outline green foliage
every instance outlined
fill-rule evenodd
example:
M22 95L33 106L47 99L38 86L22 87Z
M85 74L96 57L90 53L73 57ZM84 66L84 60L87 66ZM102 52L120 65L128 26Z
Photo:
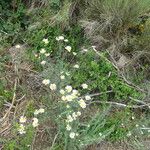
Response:
M14 137L15 138L5 143L4 149L7 150L29 150L29 149L31 146L34 135L35 134L34 131L33 127L29 127L26 134L24 135L17 135Z
M34 114L35 108L34 101L32 100L31 99L28 103L26 110L26 116L29 117L33 117L33 112Z
M4 57L0 58L0 77L3 79L0 79L0 110L1 110L4 103L6 100L7 102L11 101L13 93L13 90L7 87L9 87L8 85L8 81L4 78L5 76L5 65L4 65L8 60L9 58L6 56L2 56Z
M51 83L55 83L59 89L55 92L41 86L45 91L41 91L40 101L32 101L31 98L26 108L25 115L28 117L32 117L37 103L44 106L46 111L39 122L47 134L48 134L50 143L54 141L53 150L67 150L82 149L92 144L98 143L103 140L106 139L113 141L121 140L126 138L128 133L135 128L135 122L132 121L131 116L132 118L131 110L122 110L114 109L112 112L101 108L102 105L90 104L90 102L94 103L94 101L114 101L121 102L132 105L132 100L129 101L129 97L137 98L139 99L143 97L143 94L128 86L118 75L116 70L111 63L102 57L97 56L91 49L87 53L80 51L81 46L86 45L88 48L88 42L84 37L83 29L77 25L71 28L69 25L69 17L71 1L67 0L48 0L44 1L36 1L38 6L37 7L27 11L25 4L18 0L17 6L12 6L10 1L3 1L0 10L2 10L1 21L0 25L2 46L8 46L8 44L25 43L29 46L28 53L30 59L34 64L34 69L39 72L39 78L50 79ZM117 40L124 35L130 26L131 25L135 26L139 24L138 17L149 9L148 7L149 1L147 0L142 1L116 0L85 0L85 2L81 1L81 4L87 4L81 8L86 8L86 11L82 10L86 19L98 22L97 26L91 26L94 35L100 35L107 39L111 39L111 37L118 38ZM69 138L69 133L66 129L66 114L71 114L74 112L69 107L67 110L66 103L62 105L61 96L59 90L63 88L67 85L71 85L81 93L81 96L98 93L102 93L101 95L93 97L91 101L86 101L87 105L87 112L82 110L82 116L72 123L73 130L80 134L73 139ZM26 150L30 149L35 133L35 129L29 125L24 135L18 135L17 129L15 129L13 138L9 141L4 140L3 142L6 150ZM131 50L138 50L143 48L146 51L150 50L146 47L149 43L149 19L144 25L144 30L142 30L141 35L130 37L129 42ZM7 82L2 80L0 83L0 109L6 101L12 100L12 90L7 88ZM41 61L46 59L46 57L39 54L42 48L45 48L46 52L52 54L47 58L47 63L44 67L40 65ZM64 44L56 42L56 37L62 35L70 41ZM69 72L70 76L65 74L70 70L75 63L79 64L80 68ZM70 45L72 49L71 53L63 51L65 46ZM88 84L88 89L83 90L80 85L84 83ZM64 81L60 80L61 71L64 71L65 77ZM48 38L49 42L47 45L42 42L43 38ZM0 72L2 72L2 76L5 76L3 64L0 68ZM73 105L72 108L75 108L75 112L79 110L78 106ZM3 58L1 64L6 62L9 58ZM72 55L72 52L77 52L77 57ZM103 57L107 57L107 53L102 53ZM18 93L20 85L19 85L16 94L20 96ZM59 136L54 140L54 134ZM35 57L34 54L42 56L40 57ZM148 130L144 132L148 135ZM79 4L80 0L76 0ZM15 126L19 126L17 122ZM18 104L22 102L17 102Z
M131 52L133 49L135 52L138 51L139 58L144 56L144 58L147 54L149 56L150 54L149 49L149 45L148 43L150 39L150 18L148 18L144 23L139 26L140 29L141 27L141 34L137 36L130 37L129 40L129 45L130 47L128 49L130 48ZM144 64L146 65L146 61ZM141 54L139 53L140 51L141 53ZM148 61L150 60L148 59L147 59Z
M107 128L106 125L108 124L106 122L107 118L106 120L108 113L109 115L108 109L107 107L107 109L102 111L101 113L101 111L94 115L96 116L92 117L92 115L88 123L86 124L88 125L83 127L81 124L82 129L81 127L81 136L82 134L80 145L82 148L95 143L98 143L104 139L107 139L110 134L114 131L114 124L113 124Z
M25 37L26 42L34 48L34 50L38 49L43 48L44 44L42 42L43 38L48 38L49 40L49 44L47 45L48 51L49 52L54 49L54 50L58 48L58 43L57 45L56 37L61 35L64 34L66 34L65 35L69 41L68 45L70 43L73 48L74 49L78 49L80 45L84 43L85 41L84 37L83 36L83 29L82 31L81 27L77 26L74 28L66 29L63 33L59 26L52 27L50 26L44 25L43 27L35 30L31 32L28 32L28 34L26 34L26 39Z
M102 58L96 56L95 52L89 50L89 52L79 56L78 60L80 67L80 69L74 72L73 76L72 83L75 87L77 87L83 83L87 83L89 86L91 95L93 93L104 93L97 99L108 101L106 100L110 100L125 101L129 99L129 95L131 97L137 98L141 97L141 93L138 92L134 89L130 87L119 78L117 72L113 66L113 65L108 62ZM105 93L108 91L113 91L109 93Z
M16 7L13 7L12 4L14 2L9 1L8 3L7 1L5 2L3 1L1 5L0 10L2 12L0 20L0 29L2 37L3 37L1 41L3 44L3 41L10 43L14 43L14 41L18 40L21 35L21 32L25 30L27 27L29 23L28 18L29 20L29 16L26 13L26 9L24 5L24 4L19 1L17 3Z
M52 9L59 10L61 8L61 4L62 6L61 0L50 0L50 5Z
M59 45L57 41L56 42L56 37L62 35L66 34L63 36L69 40L69 42L64 44L64 46L70 45L72 47L72 51L78 52L80 50L78 50L81 45L88 42L83 36L83 29L82 31L81 27L77 26L73 28L67 29L63 32L62 31L58 26L53 27L45 25L43 27L29 32L25 33L25 39L24 39L31 47L28 52L29 55L31 60L32 60L35 65L36 69L37 69L41 70L39 64L39 59L35 58L34 54L39 54L39 51L44 47L48 54L49 52L53 58L58 57L58 53L61 48L62 45ZM47 45L44 44L42 40L44 39L42 38L48 38L49 42ZM69 56L68 56L65 58L69 60ZM43 59L42 57L41 59Z
M63 117L62 116L68 113L67 110L65 111L64 112L66 105L63 109L62 106L64 105L58 105L57 108L61 112L63 112L58 119L58 117L56 117L56 123L58 126L58 141L60 148L66 150L70 149L74 150L79 149L83 149L90 145L98 143L105 139L107 139L114 130L115 125L113 124L112 124L109 126L107 126L107 116L109 113L109 108L105 108L102 110L96 113L94 116L89 114L86 116L86 114L83 113L81 118L83 117L87 116L86 117L86 120L78 119L73 123L73 128L72 130L73 132L78 131L76 132L80 134L73 139L72 140L69 136L69 131L66 131L66 120L62 120ZM59 115L59 112L58 113Z
M112 114L109 114L111 115L107 118L107 122L105 128L106 128L113 125L115 126L114 129L114 130L110 135L108 139L110 139L112 141L116 141L124 139L126 139L128 132L130 132L133 128L134 123L131 118L132 117L132 113L131 115L130 110L126 109L124 109L124 110L116 112Z

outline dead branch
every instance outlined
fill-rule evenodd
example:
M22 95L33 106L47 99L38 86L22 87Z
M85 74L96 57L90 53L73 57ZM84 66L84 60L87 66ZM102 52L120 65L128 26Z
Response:
M10 106L8 110L1 120L0 119L1 122L5 120L7 116L9 116L10 113L12 108L13 108L16 98L16 92L17 82L17 78L15 79L14 88L14 92L11 105Z
M54 138L53 143L52 141L52 145L50 149L53 149L55 142L59 134L60 133L57 133Z
M137 109L138 108L148 107L150 110L150 104L148 105L130 105L132 106L121 103L114 102L108 101L110 102L106 101L91 101L89 104L89 105L94 103L98 103L105 104L115 105L119 107L124 107Z
M109 91L98 93L92 94L88 94L88 96L92 97L97 96L104 94L110 93L114 91L111 90ZM86 95L85 96L79 97L79 99L85 97Z

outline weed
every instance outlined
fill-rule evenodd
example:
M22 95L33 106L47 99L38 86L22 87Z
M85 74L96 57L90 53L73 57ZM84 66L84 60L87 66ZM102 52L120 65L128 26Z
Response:
M112 65L96 55L94 51L90 50L89 51L84 53L84 55L79 55L78 60L80 63L80 70L75 71L73 75L72 82L72 84L76 87L82 83L88 83L90 90L91 94L92 92L103 93L99 98L101 100L110 100L125 101L131 97L139 98L142 95L139 93L134 89L130 87L119 78L115 69ZM109 93L108 93L105 91L113 91Z
M90 42L84 36L83 30L79 25L75 25L69 17L78 17L81 19L87 19L92 23L86 27L87 34L95 40L95 36L102 36L104 41L107 41L106 48L113 44L117 44L121 51L126 49L131 52L143 48L147 56L149 36L145 33L149 31L149 18L144 21L138 20L140 15L146 12L149 8L147 8L149 1L147 0L142 1L106 0L102 1L95 0L91 1L87 0L83 1L77 0L71 6L71 1L67 0L48 0L42 1L41 0L28 2L14 1L13 6L8 1L2 2L1 10L3 10L1 18L1 29L2 53L4 47L16 44L17 52L23 52L21 44L25 42L25 49L27 49L27 54L19 53L19 64L27 60L34 65L32 72L28 71L23 76L17 75L19 81L17 87L16 91L11 90L11 85L8 86L6 80L0 80L0 108L4 109L4 105L6 101L11 105L10 115L6 116L6 125L11 124L10 128L6 129L2 125L2 136L6 134L6 138L2 137L0 140L6 150L15 150L42 149L65 150L86 149L89 145L98 144L104 140L114 141L124 140L135 137L139 140L139 137L149 137L149 116L144 116L142 120L140 115L136 115L132 109L132 105L137 104L136 100L142 99L145 95L127 84L120 78L117 71L110 61L106 61L108 54L105 52L100 52L103 57L97 55L89 45ZM12 59L3 55L0 59L0 63L1 79L5 79L7 62ZM113 101L115 103L124 104L125 108L116 108L112 105L108 106ZM30 87L33 83L37 88L32 89L23 84L27 81ZM34 79L26 80L31 74L33 78L38 78L36 83ZM16 95L15 102L11 102L14 93ZM139 82L142 80L143 72L141 72ZM143 61L148 67L148 59ZM131 31L131 29L136 29L135 35ZM122 41L127 38L125 45ZM143 52L139 57L143 59ZM20 99L20 93L24 95ZM36 99L32 93L36 93ZM21 77L25 78L23 82ZM14 54L13 48L11 53ZM44 138L43 142L40 137ZM32 6L28 6L30 2ZM79 6L79 10L75 10ZM80 15L84 12L84 16ZM18 71L22 70L19 67Z

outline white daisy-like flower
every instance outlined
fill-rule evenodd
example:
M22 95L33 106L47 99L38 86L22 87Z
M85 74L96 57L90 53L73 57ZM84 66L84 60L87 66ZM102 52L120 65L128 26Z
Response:
M138 123L137 125L136 123L136 127L139 127Z
M37 127L39 124L40 123L37 123L33 122L32 125L33 127Z
M133 116L130 118L133 120L136 118Z
M40 108L38 111L40 112L38 113L44 113L45 111L45 109L44 108Z
M22 124L21 123L18 130L20 134L25 134L26 133L25 128L26 127Z
M39 114L39 110L36 109L34 112L34 115L38 115Z
M72 116L70 115L68 116L67 117L67 122L72 122L73 120Z
M24 130L19 130L20 135L21 134L25 134L27 132Z
M72 50L71 46L66 46L65 49L69 52L71 52L71 48Z
M79 104L81 108L84 108L82 109L86 108L86 104L84 100L82 99L78 101Z
M64 37L62 36L57 37L60 39L58 40L64 40Z
M71 139L75 139L74 138L76 134L73 132L71 132L69 136L70 136Z
M83 89L87 89L88 87L88 85L84 83L84 84L81 85Z
M88 95L86 95L85 98L87 100L91 100L91 97Z
M59 41L63 41L64 39L64 37L62 36L56 37L56 40Z
M99 136L102 136L102 133L99 133Z
M46 61L42 61L41 64L41 65L45 65L46 63Z
M41 113L44 113L46 111L42 108L41 107L38 111L37 108L34 112L34 115L37 115Z
M79 134L77 133L74 135L79 136Z
M34 55L37 59L38 55L38 54L34 54Z
M128 138L129 137L132 135L130 131L127 133Z
M46 53L46 51L43 47L40 51L41 55L42 54Z
M73 52L73 55L76 56L78 54L75 52Z
M32 125L33 127L37 127L39 125L38 120L37 118L33 118L32 121L33 119Z
M68 93L72 91L72 86L68 85L65 87L65 88Z
M72 95L78 95L79 94L78 90L74 89L73 91L72 89Z
M21 46L19 44L15 46L17 49L21 48Z
M74 111L72 115L72 116L75 121L78 116Z
M42 41L46 44L50 43L49 42L48 39L44 38Z
M50 56L50 53L45 53L46 58L47 57Z
M19 120L20 123L25 123L27 119L26 118L25 116L21 116Z
M77 113L78 116L81 116L81 112L79 110Z
M59 41L59 37L56 37L56 40Z
M77 64L73 66L74 68L78 69L79 67L79 65Z
M66 96L63 96L60 98L64 101L66 101Z
M41 82L45 85L47 85L51 82L50 81L49 79L45 79Z
M31 119L34 121L32 122L38 123L38 119L36 118Z
M60 77L61 80L64 80L65 78L64 74L63 76L62 74Z
M66 100L69 102L73 100L74 98L74 96L70 95L66 95Z
M65 39L64 42L68 42L68 39Z
M50 84L50 89L53 91L57 89L57 88L56 84Z
M70 108L70 106L68 105L66 105L66 108Z
M124 124L122 122L121 126L124 127Z
M66 130L69 131L72 129L70 125L69 124L66 126Z
M60 91L60 94L64 95L65 93L65 92L62 88Z
M78 96L73 93L71 93L72 100L78 98Z

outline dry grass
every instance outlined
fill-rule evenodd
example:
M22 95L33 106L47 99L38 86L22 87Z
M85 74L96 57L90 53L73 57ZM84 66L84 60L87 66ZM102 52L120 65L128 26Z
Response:
M82 19L80 19L80 23L84 27L86 36L92 41L93 45L96 45L99 50L106 50L110 53L112 58L115 60L117 65L121 68L121 72L130 80L133 81L130 74L134 74L134 78L138 78L136 73L142 70L144 75L143 80L148 79L149 73L149 69L145 67L145 66L150 64L149 55L150 57L149 48L149 43L148 45L149 37L149 19L144 25L144 30L142 30L142 34L137 36L135 35L130 35L128 28L136 26L140 23L140 16L149 16L149 7L150 1L146 0L142 1L143 0L135 0L131 1L127 0L105 0L103 1L99 0L95 0L91 1L85 0L83 3L87 5L83 8L81 4L79 7L84 9L82 11ZM139 28L141 27L139 24ZM134 69L129 68L135 68Z
M33 94L32 91L27 88L27 86L31 86L32 85L27 82L30 79L26 80L26 76L30 76L36 73L33 70L32 72L32 67L31 63L27 62L25 55L25 53L26 47L22 46L20 49L16 49L15 47L10 48L9 50L9 54L5 54L8 55L10 55L11 59L7 64L2 64L5 68L5 75L3 78L7 83L7 89L5 89L13 92L11 101L5 101L4 105L0 114L2 117L0 120L0 133L1 137L5 137L10 138L14 136L12 135L11 134L11 130L13 123L20 115L25 113L28 103L30 103L31 97L29 97ZM26 85L26 89L28 89L28 91L26 94L23 90L22 92L22 88ZM34 75L34 81L36 76L37 75ZM33 77L32 80L33 82ZM35 88L34 89L36 92Z

